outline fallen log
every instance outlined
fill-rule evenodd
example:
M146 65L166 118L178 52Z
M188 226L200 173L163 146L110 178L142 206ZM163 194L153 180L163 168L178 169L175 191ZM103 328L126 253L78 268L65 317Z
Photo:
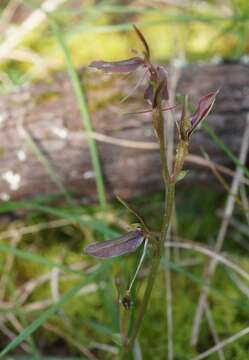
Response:
M29 136L43 155L66 189L84 200L91 201L96 200L95 176L91 163L87 142L74 93L67 74L59 74L49 80L25 87L7 95L0 95L0 164L1 168L0 183L0 200L31 198L38 195L49 195L59 193L58 187L49 174L47 168L42 164L27 138ZM124 197L128 198L162 189L162 181L159 156L155 137L151 127L151 113L123 116L123 114L145 109L145 104L142 98L142 92L137 91L131 98L120 105L120 99L127 94L136 82L134 75L126 76L104 74L94 71L84 70L80 73L86 84L95 132L92 136L96 138L106 186L109 196L113 195L114 191ZM241 64L229 65L195 65L184 68L182 71L177 92L183 94L189 94L194 103L199 97L211 91L221 88L215 107L208 119L209 124L225 144L237 155L249 106L249 67ZM204 149L215 163L225 166L231 165L231 161L213 141L203 128L194 135L191 147L192 160L200 160L197 156L202 154L200 148ZM193 169L187 177L185 183L209 182L212 175L208 167L188 163L185 167Z

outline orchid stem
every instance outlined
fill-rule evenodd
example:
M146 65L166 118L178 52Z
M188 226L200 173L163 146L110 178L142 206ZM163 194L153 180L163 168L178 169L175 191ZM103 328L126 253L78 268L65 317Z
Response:
M152 290L153 289L159 266L163 250L164 244L167 234L170 223L174 202L175 184L171 183L168 187L166 193L166 205L160 241L158 242L158 246L155 250L149 275L147 285L139 312L132 331L131 337L128 343L127 350L128 352L132 350L135 341L141 327L142 321L146 312L147 307L149 302Z
M160 150L164 181L165 185L165 209L163 218L163 222L161 231L160 240L157 240L157 243L155 247L153 256L152 263L148 277L147 286L145 290L141 306L140 306L138 314L134 324L130 339L129 339L126 350L128 352L132 351L134 344L138 334L151 296L152 290L154 286L160 263L160 260L163 253L164 244L166 240L167 235L170 223L174 205L175 183L171 178L168 168L167 159L167 147L166 142L164 136L164 120L160 110L154 112L155 120L159 126L158 129L158 134L160 145Z

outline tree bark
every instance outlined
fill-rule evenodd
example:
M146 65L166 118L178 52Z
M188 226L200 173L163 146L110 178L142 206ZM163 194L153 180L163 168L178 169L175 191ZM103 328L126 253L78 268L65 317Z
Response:
M58 193L57 187L27 141L27 133L32 138L68 191L87 201L96 201L95 180L86 139L73 89L66 74L59 74L49 80L20 89L13 93L0 96L0 163L1 167L0 184L0 196L1 200L14 199L25 199L41 195L49 195ZM100 139L102 133L106 136L129 141L128 145L119 141L115 144L108 143L109 137L97 142L107 191L110 198L115 192L128 199L135 196L160 190L163 186L158 148L135 148L135 141L157 144L151 125L151 113L123 116L124 113L144 110L146 105L142 98L142 91L137 90L125 103L120 104L120 99L129 93L137 80L133 75L125 76L104 74L94 71L84 70L80 73L86 84L96 137ZM245 124L245 119L249 110L249 67L241 64L234 65L196 65L183 68L177 93L190 95L191 100L196 103L199 97L217 89L221 89L212 113L208 116L208 123L227 146L237 154ZM207 152L213 161L222 165L231 165L230 161L223 151L218 147L204 130L200 130L192 137L191 153L201 155L201 148ZM191 169L184 183L189 184L210 181L210 169L189 164L185 167ZM179 117L180 106L175 111Z

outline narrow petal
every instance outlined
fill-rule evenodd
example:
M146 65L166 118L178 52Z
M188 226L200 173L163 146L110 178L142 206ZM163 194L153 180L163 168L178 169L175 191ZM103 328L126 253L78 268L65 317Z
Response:
M139 29L133 24L133 27L141 42L142 42L145 49L145 54L147 59L150 59L150 51L149 46L145 38Z
M144 240L144 235L141 229L137 229L137 230L129 232L117 239L98 243L91 244L85 248L85 252L89 255L101 258L111 258L115 257L134 252L142 243Z
M112 73L125 73L130 72L135 70L139 67L143 65L144 65L144 61L142 58L138 57L134 57L129 59L125 60L111 62L105 61L94 61L88 66L90 67L98 69L104 71Z
M144 98L147 102L147 103L151 105L153 102L154 95L153 92L153 87L151 83L149 83L149 84L145 90L144 94Z
M169 100L168 85L168 74L166 70L163 66L158 66L157 69L158 76L159 80L159 82L163 82L164 85L163 86L161 96L162 96L162 100L168 101Z

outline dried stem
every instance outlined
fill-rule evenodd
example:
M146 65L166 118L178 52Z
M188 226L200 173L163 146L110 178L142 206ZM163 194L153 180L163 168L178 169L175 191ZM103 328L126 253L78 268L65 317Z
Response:
M241 167L237 167L237 168L231 187L230 194L228 197L224 212L225 214L217 238L215 246L215 252L219 253L223 245L232 214L234 209L235 201L235 197L239 191L239 187L243 171ZM207 268L205 272L206 274L206 284L201 293L198 304L195 316L192 333L192 337L191 342L193 346L196 346L199 336L203 314L204 311L208 293L208 287L215 272L216 267L217 263L216 259L212 259L209 263ZM239 158L240 163L244 164L246 160L249 146L249 115L247 119L246 127L242 141Z
M235 341L241 337L247 335L249 332L249 327L247 327L234 335L222 341L218 344L194 358L191 360L201 360L206 358L210 355L214 353Z
M166 320L167 326L168 360L173 360L174 356L173 335L174 335L173 322L172 300L173 296L172 285L172 278L171 269L166 267L165 272L165 278L166 300ZM172 173L174 162L174 125L176 122L174 108L172 110L164 113L165 125L164 132L164 136L167 142L167 153L164 155L167 156L167 161L169 169ZM171 103L175 103L175 99L176 89L179 79L181 73L180 69L173 66L173 71L170 78L169 95L169 100L166 105L166 107L169 107ZM170 261L172 256L170 247L166 247L164 253L165 251L165 257ZM166 239L165 239L167 243L171 241L171 229L169 229L168 234ZM173 204L173 218L176 219L175 208Z
M205 311L206 316L210 330L212 334L213 339L215 343L215 345L219 344L220 342L218 334L216 328L212 313L212 312L208 304L206 304ZM224 353L222 348L218 348L217 350L217 354L220 360L225 360L225 358Z

